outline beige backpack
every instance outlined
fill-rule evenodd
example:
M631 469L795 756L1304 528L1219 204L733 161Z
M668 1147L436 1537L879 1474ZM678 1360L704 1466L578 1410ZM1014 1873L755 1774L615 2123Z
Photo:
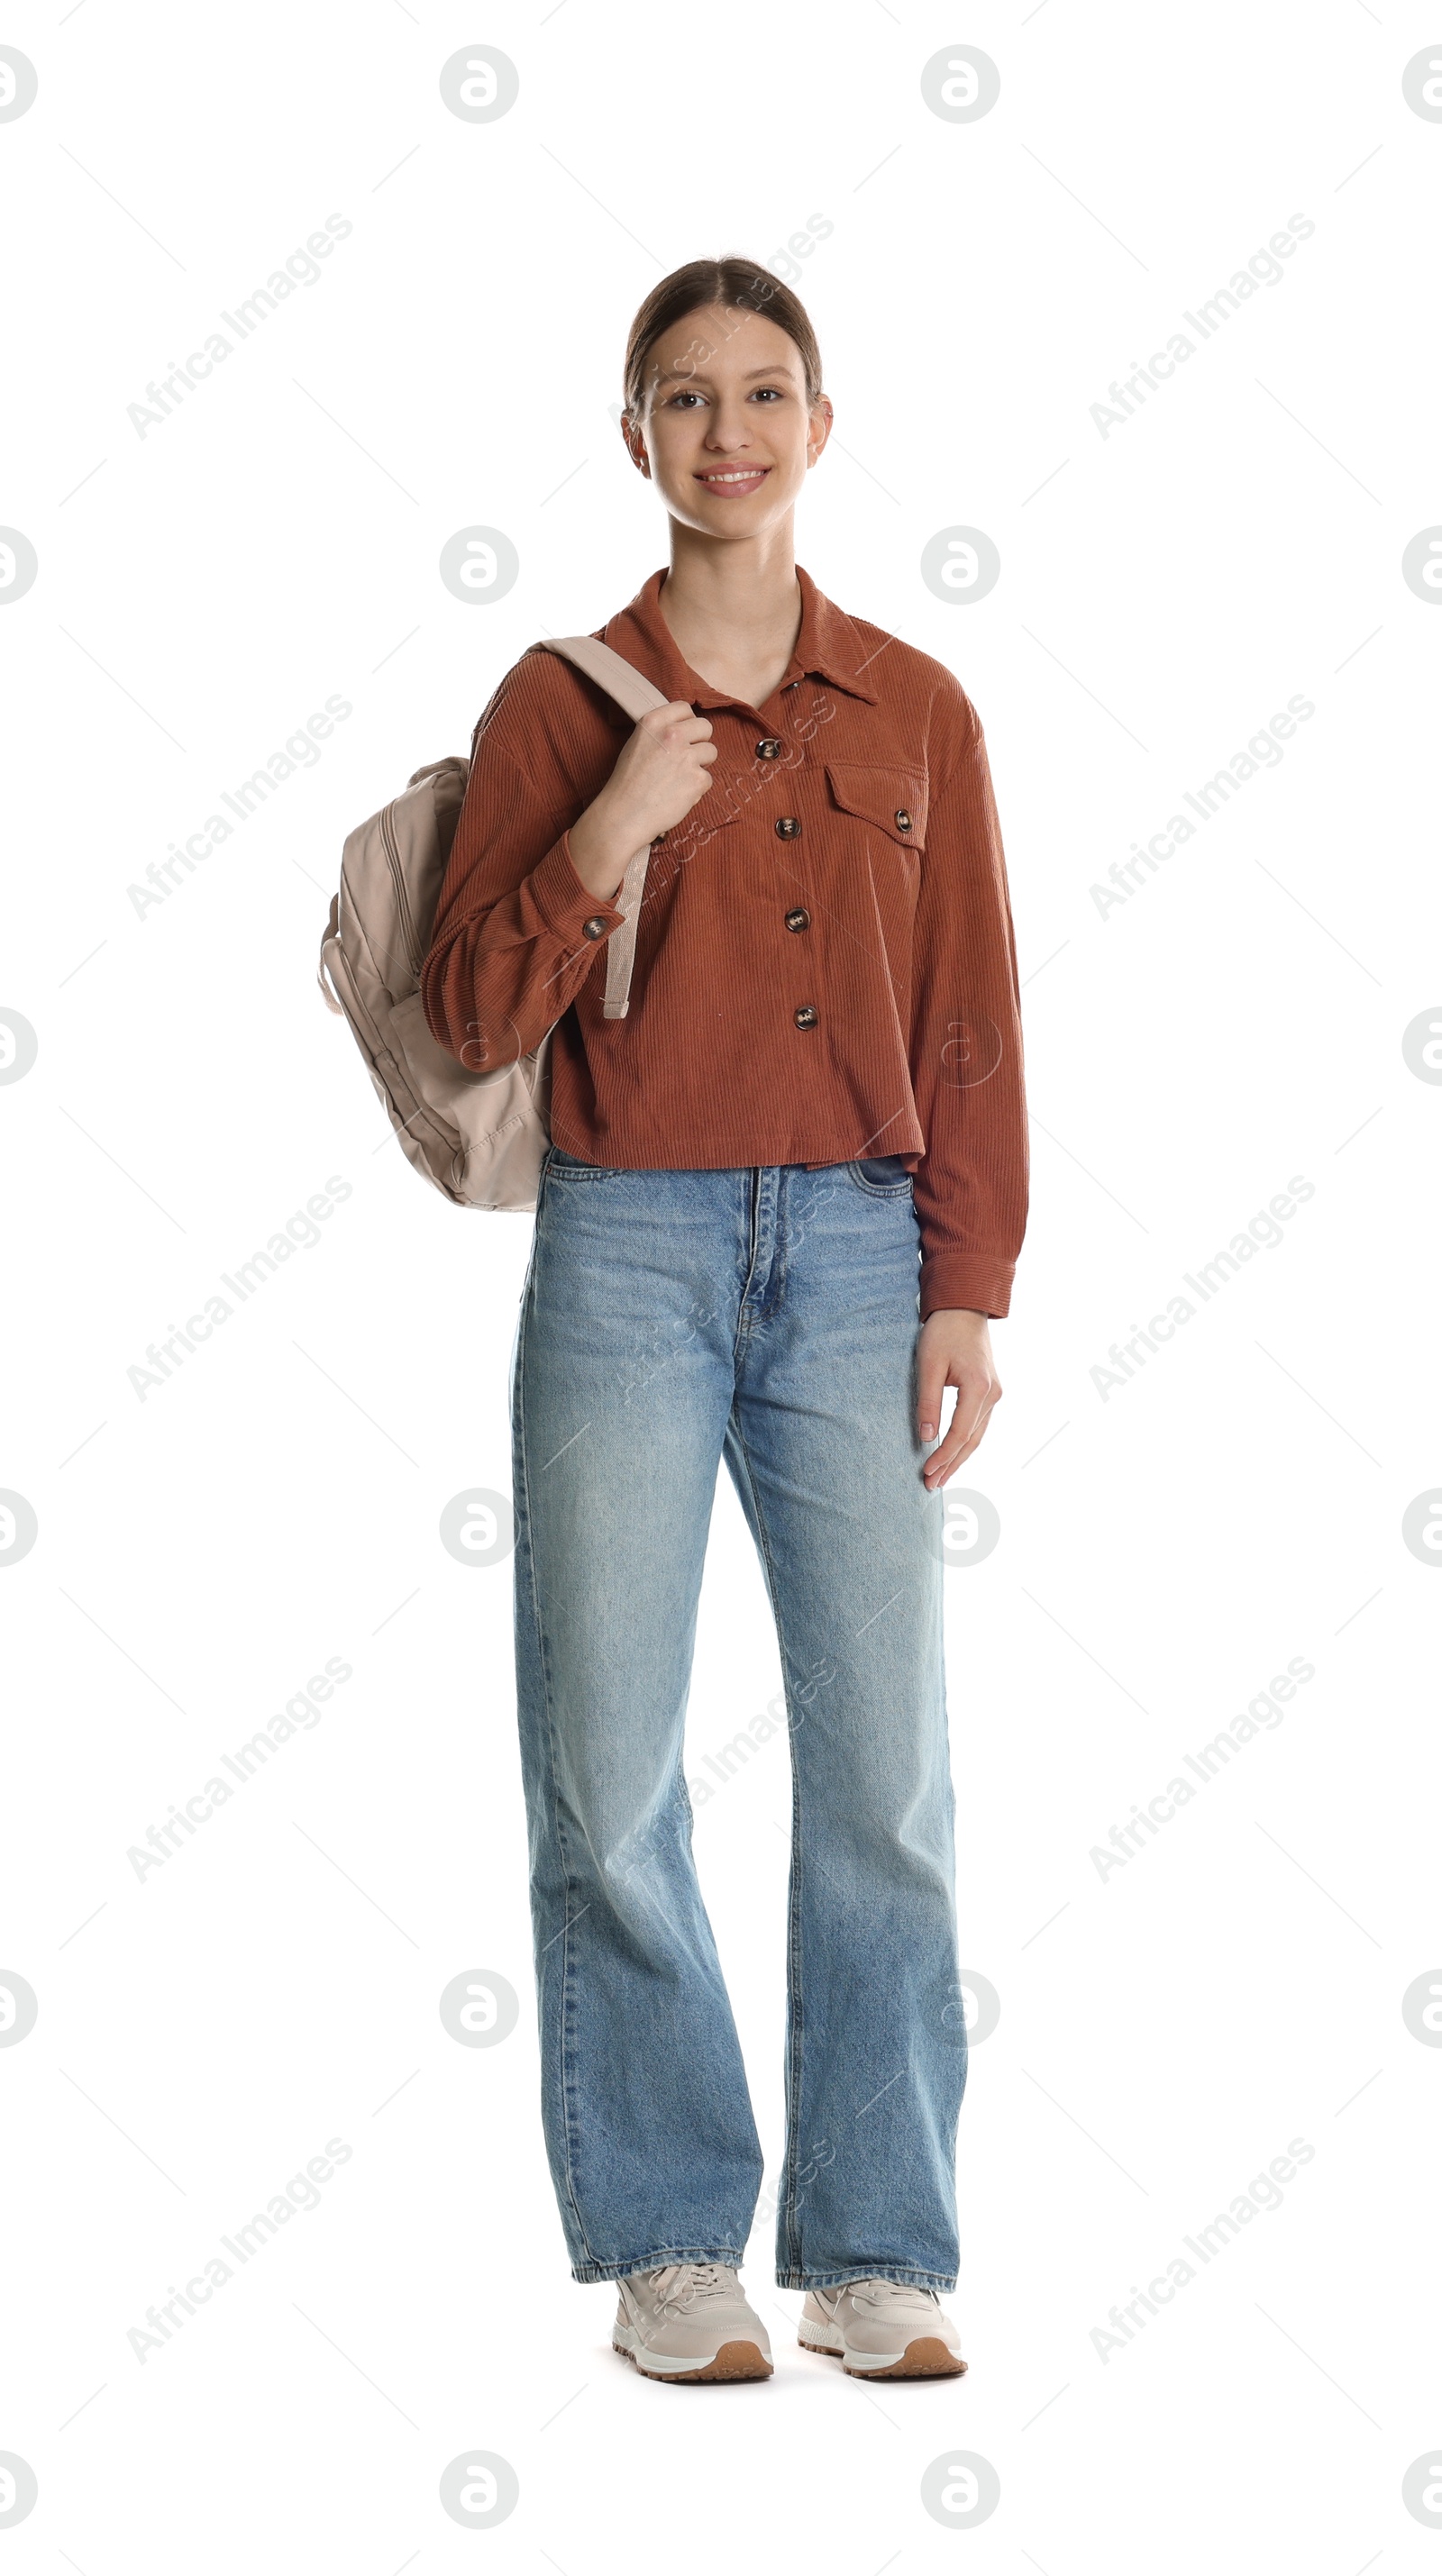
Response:
M415 772L404 792L348 835L344 845L340 885L321 944L318 982L329 1007L347 1019L405 1154L422 1175L459 1206L512 1210L533 1209L549 1134L549 1030L534 1051L496 1073L473 1074L435 1041L426 1022L418 986L444 872L467 784L469 761L456 755ZM543 640L605 690L633 720L666 701L659 689L604 643L586 636ZM604 1014L612 1019L627 1015L639 909L649 860L649 843L632 857L615 901L625 917L609 939Z

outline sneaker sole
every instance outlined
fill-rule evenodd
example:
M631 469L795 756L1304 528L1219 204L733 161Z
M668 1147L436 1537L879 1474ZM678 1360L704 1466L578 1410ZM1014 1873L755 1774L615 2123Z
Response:
M798 2334L802 2349L841 2361L845 2374L865 2379L930 2378L965 2375L968 2365L939 2338L918 2338L909 2343L898 2359L871 2367L862 2367L847 2359L844 2348L811 2341Z
M660 2371L647 2369L626 2346L613 2339L613 2350L633 2365L640 2375L659 2383L690 2384L760 2380L773 2375L773 2367L753 2341L735 2340L723 2344L705 2365L685 2371Z

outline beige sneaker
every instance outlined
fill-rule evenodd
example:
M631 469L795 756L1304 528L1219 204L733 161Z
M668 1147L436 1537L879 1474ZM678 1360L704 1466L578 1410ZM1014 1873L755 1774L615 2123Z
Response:
M846 2284L840 2289L808 2292L800 2321L798 2338L803 2348L839 2358L848 2375L882 2378L962 2375L968 2367L960 2352L958 2331L932 2291L872 2278Z
M618 2303L612 2347L647 2377L690 2383L761 2379L772 2375L773 2366L767 2330L744 2297L737 2271L712 2262L679 2263L628 2275L617 2281Z

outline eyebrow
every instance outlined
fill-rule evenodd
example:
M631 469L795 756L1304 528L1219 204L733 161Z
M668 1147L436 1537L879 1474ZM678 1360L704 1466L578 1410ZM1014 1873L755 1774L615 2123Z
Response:
M654 381L658 385L679 381L708 383L712 381L702 369L664 370ZM747 372L742 381L751 382L766 377L773 377L785 373L785 360L776 365L761 367Z

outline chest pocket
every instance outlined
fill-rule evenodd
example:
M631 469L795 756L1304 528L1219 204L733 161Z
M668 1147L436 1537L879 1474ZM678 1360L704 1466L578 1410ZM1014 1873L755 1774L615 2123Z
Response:
M826 763L826 777L833 806L878 828L896 847L919 852L925 848L928 792L925 771L891 764Z

